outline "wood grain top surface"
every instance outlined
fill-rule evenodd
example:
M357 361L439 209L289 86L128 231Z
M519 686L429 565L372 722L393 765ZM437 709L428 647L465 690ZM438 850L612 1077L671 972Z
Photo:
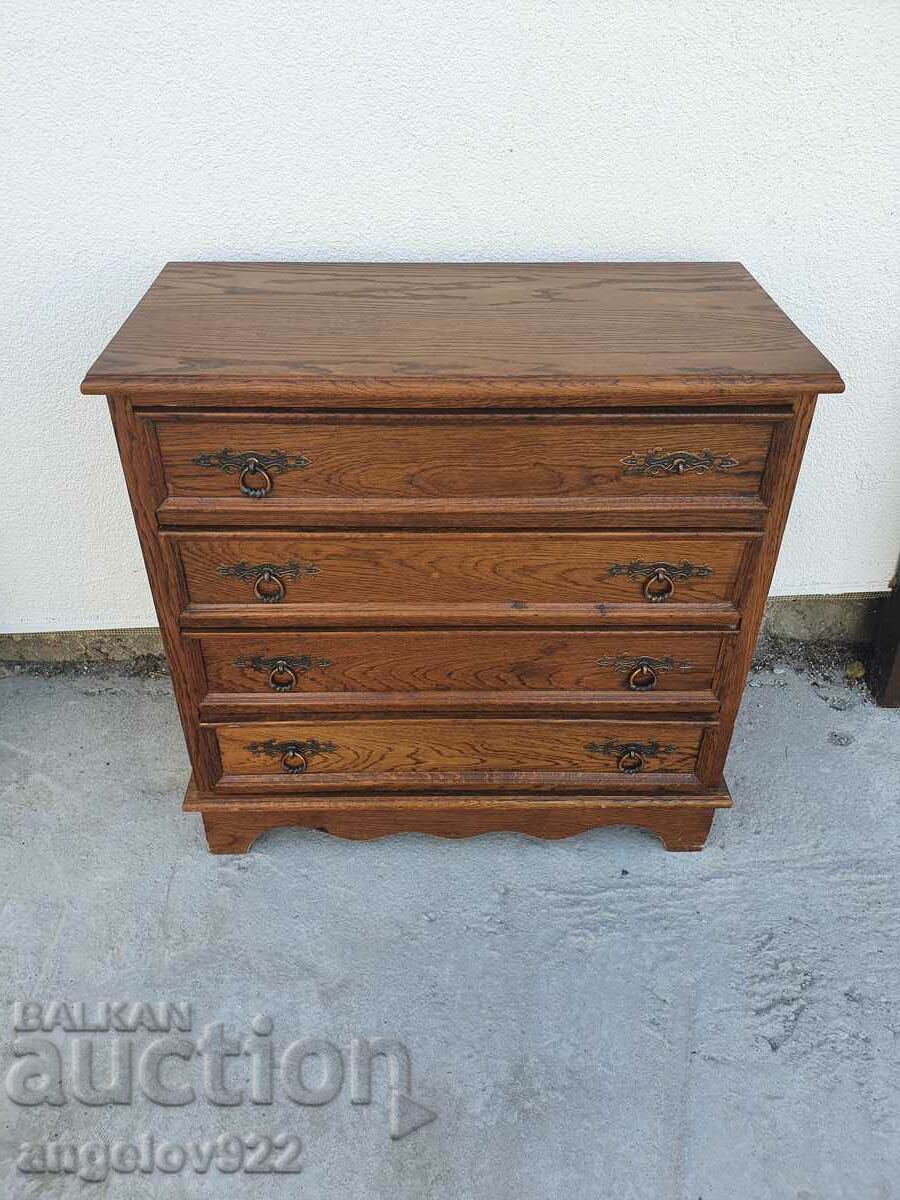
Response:
M454 400L527 397L556 403L581 402L594 396L633 397L661 395L733 397L843 391L841 377L739 263L397 264L245 263L168 263L87 374L81 389L88 394L215 393L229 400L266 393L324 402L334 398L394 402L420 398L452 404Z

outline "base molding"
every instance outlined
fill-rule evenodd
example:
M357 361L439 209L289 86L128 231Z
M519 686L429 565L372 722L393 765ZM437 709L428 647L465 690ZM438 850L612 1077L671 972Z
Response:
M705 843L716 809L732 806L726 786L680 799L633 796L626 800L593 796L568 796L561 798L518 796L387 796L315 798L250 796L227 799L197 790L192 778L184 800L184 811L201 812L209 850L213 853L246 853L257 836L273 828L289 826L309 827L346 839L367 840L402 832L421 832L443 837L467 837L489 832L517 832L548 839L565 838L597 827L624 826L643 828L656 835L670 851L700 850Z

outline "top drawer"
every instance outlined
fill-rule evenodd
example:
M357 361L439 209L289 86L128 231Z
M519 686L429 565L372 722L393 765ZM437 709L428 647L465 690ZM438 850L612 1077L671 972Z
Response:
M516 414L298 414L231 418L223 414L159 414L154 418L170 501L232 501L256 521L289 501L292 507L343 506L404 502L418 510L430 503L496 501L506 498L561 502L608 496L632 503L637 500L757 498L779 410L742 414L567 414L541 412Z

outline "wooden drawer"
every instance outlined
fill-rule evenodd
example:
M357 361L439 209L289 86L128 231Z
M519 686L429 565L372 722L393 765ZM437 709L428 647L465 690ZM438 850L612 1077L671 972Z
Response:
M190 602L187 624L208 622L253 624L268 627L302 624L416 624L553 623L553 616L596 622L599 617L658 623L668 613L673 624L692 611L711 618L714 607L734 614L733 601L757 538L755 534L573 533L371 533L246 534L172 534L178 541Z
M723 640L722 634L704 633L629 631L616 632L444 630L404 631L318 631L300 634L279 632L249 637L235 634L206 635L199 638L209 693L286 699L315 700L398 697L455 693L476 703L488 693L541 696L545 693L613 694L653 698L665 693L676 701L688 693L712 697L712 681Z
M759 493L776 423L787 415L776 409L745 413L644 415L547 413L446 415L309 414L238 417L179 414L154 418L168 495L160 516L165 522L186 519L270 525L300 513L319 524L353 518L377 521L383 512L419 523L426 515L439 522L468 514L488 520L507 510L512 518L524 519L514 502L530 513L557 515L563 501L586 508L622 505L652 506L663 501L762 509Z
M215 729L223 768L222 785L250 790L262 784L295 790L363 788L393 790L431 788L489 788L543 785L559 789L641 780L644 787L649 776L692 778L705 727L701 722L634 722L562 719L510 719L388 718L300 721L222 725Z

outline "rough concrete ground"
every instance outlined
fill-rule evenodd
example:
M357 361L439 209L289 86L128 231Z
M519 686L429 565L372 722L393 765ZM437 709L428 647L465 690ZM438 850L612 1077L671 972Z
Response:
M900 713L878 710L836 671L799 672L776 661L750 679L727 771L737 806L716 818L708 849L697 855L666 854L653 837L630 830L598 831L553 844L502 834L455 842L408 835L365 844L292 829L265 835L246 858L208 857L197 817L179 813L188 768L167 679L15 676L3 680L0 977L4 1079L10 1084L13 1001L191 1001L194 1029L217 1020L246 1038L255 1013L272 1016L277 1055L295 1038L327 1039L348 1059L352 1037L400 1038L412 1055L412 1097L438 1113L434 1122L391 1141L384 1064L376 1064L372 1105L350 1105L348 1079L331 1102L313 1108L288 1101L276 1079L273 1105L153 1104L138 1092L133 1104L89 1108L71 1096L70 1031L44 1035L65 1048L62 1105L20 1106L2 1096L1 1196L205 1197L278 1196L514 1200L881 1200L900 1195L900 894ZM91 1185L63 1175L23 1175L15 1167L23 1141L137 1141L147 1133L177 1144L225 1133L255 1133L300 1135L302 1175L279 1178L217 1170L116 1174ZM95 1033L98 1085L108 1074L108 1042L129 1039L138 1053L159 1034ZM202 1086L201 1063L168 1060L162 1078ZM231 1085L248 1087L249 1060L233 1057L226 1068ZM310 1058L305 1081L314 1089L323 1079Z

